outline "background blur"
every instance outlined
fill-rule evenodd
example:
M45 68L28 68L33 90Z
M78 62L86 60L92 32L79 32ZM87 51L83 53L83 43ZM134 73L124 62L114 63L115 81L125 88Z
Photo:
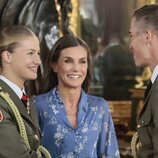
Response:
M117 135L119 142L119 146L121 153L121 157L131 157L130 142L132 136L136 129L137 116L143 106L144 90L151 75L150 69L146 67L136 68L132 55L128 47L129 40L128 33L131 15L134 9L146 4L158 3L158 0L35 0L0 0L0 27L16 24L24 25L33 30L40 40L41 48L41 58L43 63L39 69L39 78L35 81L26 83L27 90L30 96L38 94L40 85L41 78L43 74L43 70L45 67L45 61L47 53L59 37L65 34L74 34L79 36L89 44L92 54L93 66L92 70L93 74L93 79L91 83L90 91L89 93L102 97L108 100L114 122Z

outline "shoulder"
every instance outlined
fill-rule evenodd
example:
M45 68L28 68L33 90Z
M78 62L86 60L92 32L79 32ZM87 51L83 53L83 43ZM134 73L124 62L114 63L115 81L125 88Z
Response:
M103 98L98 96L88 95L87 94L87 99L90 104L90 106L97 106L107 108L105 109L110 108L108 106L108 102Z
M50 92L46 92L48 93L45 93L38 95L33 98L35 100L39 100L44 99L48 97Z
M49 92L38 95L34 97L33 98L33 102L35 105L36 106L40 106L46 104L50 99L51 95L51 91L49 91Z
M102 120L109 120L110 117L111 119L111 114L110 109L108 103L104 98L96 96L91 95L87 95L88 109L89 107L90 112L91 112L99 118L105 118Z
M10 107L8 102L7 101L8 99L2 96L5 96L0 94L0 109L1 113L5 114L5 116L10 115L9 118L12 114L13 116L13 112Z
M8 110L8 105L6 101L0 96L0 107L5 110Z

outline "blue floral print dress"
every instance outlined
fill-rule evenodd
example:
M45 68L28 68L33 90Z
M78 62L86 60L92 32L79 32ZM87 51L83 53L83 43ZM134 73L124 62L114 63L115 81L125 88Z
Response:
M120 158L116 136L112 119L107 102L103 98L90 95L88 95L82 90L80 99L78 107L77 120L77 127L73 128L70 123L67 116L65 107L62 100L57 88L53 88L50 92L35 97L34 101L37 108L39 117L39 121L42 133L42 144L48 149L52 156L52 158Z

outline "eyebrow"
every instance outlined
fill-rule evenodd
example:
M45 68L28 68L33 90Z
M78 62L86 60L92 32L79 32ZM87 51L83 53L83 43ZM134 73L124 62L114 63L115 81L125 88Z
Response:
M26 49L26 51L32 51L36 52L36 51L40 52L40 50L30 49Z
M69 59L73 59L73 58L65 56L64 58L63 56L63 59L68 58ZM86 59L86 57L85 57L81 58L79 59L82 60Z
M86 60L88 58L84 57L79 60Z

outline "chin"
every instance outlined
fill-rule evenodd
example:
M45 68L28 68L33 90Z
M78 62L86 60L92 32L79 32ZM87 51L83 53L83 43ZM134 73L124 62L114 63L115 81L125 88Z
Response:
M139 62L141 61L139 61L134 58L135 64L137 67L141 66L143 65Z
M135 62L135 64L137 67L141 66L139 63Z
M81 85L69 85L69 88L76 89L80 89L81 87Z
M33 80L37 79L37 75L32 76L28 77L28 80Z

